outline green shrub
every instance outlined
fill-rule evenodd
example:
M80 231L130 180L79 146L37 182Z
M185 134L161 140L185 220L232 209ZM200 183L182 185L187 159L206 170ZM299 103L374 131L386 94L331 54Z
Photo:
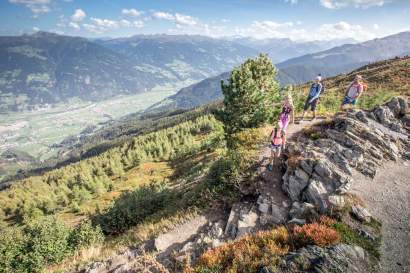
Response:
M95 228L92 226L90 221L86 221L82 223L77 227L77 228L72 231L69 238L69 242L72 247L77 249L87 247L96 244L102 243L104 239L104 236L100 227L98 226Z
M94 244L102 242L103 238L101 229L98 227L94 229L89 222L84 222L75 229L71 229L62 222L51 216L47 216L30 221L24 228L10 227L1 230L0 235L0 273L23 273L40 272L48 265L60 262L76 250Z
M164 209L169 202L172 196L170 190L166 187L165 183L152 183L148 185L144 185L137 189L131 192L126 192L121 195L106 212L96 216L95 222L100 225L104 233L109 234L117 234L125 231L141 222L147 217L160 210Z
M32 272L39 272L44 266L48 264L60 262L72 251L68 241L71 231L65 224L54 217L44 217L28 223L23 230L25 239L23 252L24 256L22 264Z
M21 229L17 228L7 228L9 229L0 230L0 273L6 273L19 272L18 268L20 267L21 262L21 254L23 251L23 245L24 237L21 231Z

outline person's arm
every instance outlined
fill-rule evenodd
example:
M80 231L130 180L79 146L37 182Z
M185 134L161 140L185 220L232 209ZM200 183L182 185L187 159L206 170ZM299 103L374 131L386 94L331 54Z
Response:
M320 84L319 83L317 89L318 89L314 97L310 99L309 103L310 101L310 103L312 102L319 97L322 89L322 85Z
M354 82L351 82L348 86L345 92L345 96L347 96L350 89Z
M292 105L291 110L292 108L291 113L291 122L293 125L295 121L294 120L294 108Z

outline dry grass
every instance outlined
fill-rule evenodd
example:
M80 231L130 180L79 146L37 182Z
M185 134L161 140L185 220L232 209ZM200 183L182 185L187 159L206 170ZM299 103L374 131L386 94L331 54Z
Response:
M125 233L119 236L108 238L101 246L95 246L79 251L61 263L57 265L48 268L45 272L50 273L62 271L69 269L74 269L95 261L105 260L117 254L125 251L130 247L134 247L146 240L153 238L159 234L167 231L173 228L198 215L197 211L193 210L185 210L171 217L156 219L151 219L146 221Z

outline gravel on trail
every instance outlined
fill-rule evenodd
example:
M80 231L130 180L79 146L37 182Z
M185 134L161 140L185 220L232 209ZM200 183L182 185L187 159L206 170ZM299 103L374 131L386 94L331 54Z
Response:
M373 180L358 173L354 174L353 192L362 198L371 214L377 219L382 222L382 244L381 251L382 255L381 259L382 273L410 273L410 161L399 160L396 162L390 161L378 170L378 173Z

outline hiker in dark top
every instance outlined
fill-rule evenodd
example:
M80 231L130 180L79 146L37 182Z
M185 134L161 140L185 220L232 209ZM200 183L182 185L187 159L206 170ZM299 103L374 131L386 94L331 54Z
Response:
M304 106L304 110L301 119L301 121L303 121L306 111L310 108L313 113L313 119L317 118L316 117L316 109L319 98L323 88L323 86L321 82L321 77L322 76L318 75L315 80L315 82L311 85L310 89L309 94L306 101Z

